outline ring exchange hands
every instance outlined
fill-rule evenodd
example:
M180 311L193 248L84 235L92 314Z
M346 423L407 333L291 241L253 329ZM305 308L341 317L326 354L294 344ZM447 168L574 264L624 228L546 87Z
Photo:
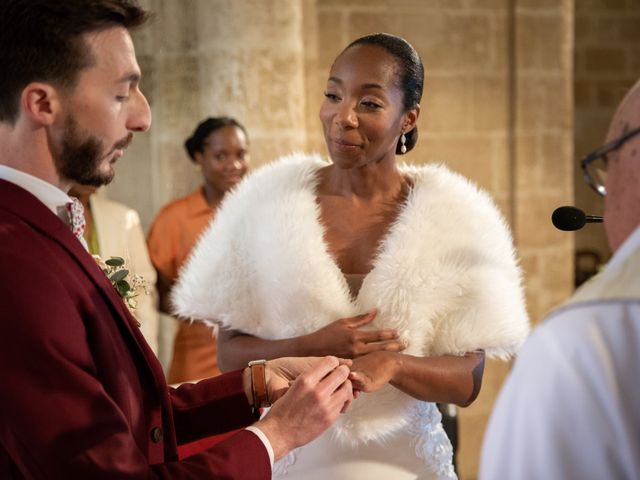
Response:
M318 364L324 357L285 357L267 361L266 375L267 387L269 398L273 403L285 393L298 376L318 365ZM350 368L353 360L337 358L339 365L345 365Z
M334 355L344 358L354 358L377 351L387 351L398 352L403 350L406 346L398 337L397 331L391 329L369 330L360 330L360 328L369 324L374 320L377 314L376 309L367 313L353 317L339 319L307 336L309 351L321 352L325 354L329 352Z
M337 358L329 356L321 358L286 358L267 362L268 373L269 394L273 393L277 399L266 416L255 424L268 437L277 460L293 449L308 443L324 432L353 401L353 392L349 374L349 366Z
M392 381L399 367L398 356L390 352L380 351L352 360L351 372L349 377L353 384L353 388L358 392L363 392L370 393L378 390L391 381Z

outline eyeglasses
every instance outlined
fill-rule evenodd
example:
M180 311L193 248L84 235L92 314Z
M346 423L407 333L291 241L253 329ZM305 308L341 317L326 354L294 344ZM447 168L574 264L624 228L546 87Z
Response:
M607 154L620 148L623 144L636 135L640 133L640 126L627 132L618 138L590 153L580 161L585 180L590 187L592 187L599 195L606 196L606 191L605 185L607 176L607 169L608 163Z

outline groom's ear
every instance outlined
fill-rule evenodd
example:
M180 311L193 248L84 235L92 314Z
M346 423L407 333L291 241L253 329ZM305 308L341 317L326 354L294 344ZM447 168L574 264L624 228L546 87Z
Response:
M58 90L50 84L42 82L30 82L22 91L20 98L20 103L21 113L27 117L32 122L38 125L45 126L52 125L62 110L61 99Z

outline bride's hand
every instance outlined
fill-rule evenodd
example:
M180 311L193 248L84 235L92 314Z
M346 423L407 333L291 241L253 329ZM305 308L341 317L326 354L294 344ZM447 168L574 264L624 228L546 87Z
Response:
M349 378L352 382L354 390L370 393L378 390L393 379L399 367L400 356L395 352L379 351L359 357L352 362L351 371Z
M284 357L267 361L266 369L265 373L269 398L273 403L286 392L293 381L301 374L315 367L322 361L324 357ZM346 365L350 367L352 363L352 360L338 358L338 365Z
M398 339L398 334L394 329L364 330L358 329L370 323L376 318L377 311L373 310L367 313L353 317L339 319L307 336L307 340L311 350L321 355L333 355L344 358L354 358L374 352L379 351L399 352L405 348L404 343Z

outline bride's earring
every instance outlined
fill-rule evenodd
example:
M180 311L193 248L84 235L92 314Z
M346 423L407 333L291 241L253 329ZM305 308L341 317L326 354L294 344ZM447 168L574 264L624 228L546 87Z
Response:
M401 144L400 148L400 152L404 155L407 151L406 142L406 137L404 133L403 132L400 138L400 144Z

